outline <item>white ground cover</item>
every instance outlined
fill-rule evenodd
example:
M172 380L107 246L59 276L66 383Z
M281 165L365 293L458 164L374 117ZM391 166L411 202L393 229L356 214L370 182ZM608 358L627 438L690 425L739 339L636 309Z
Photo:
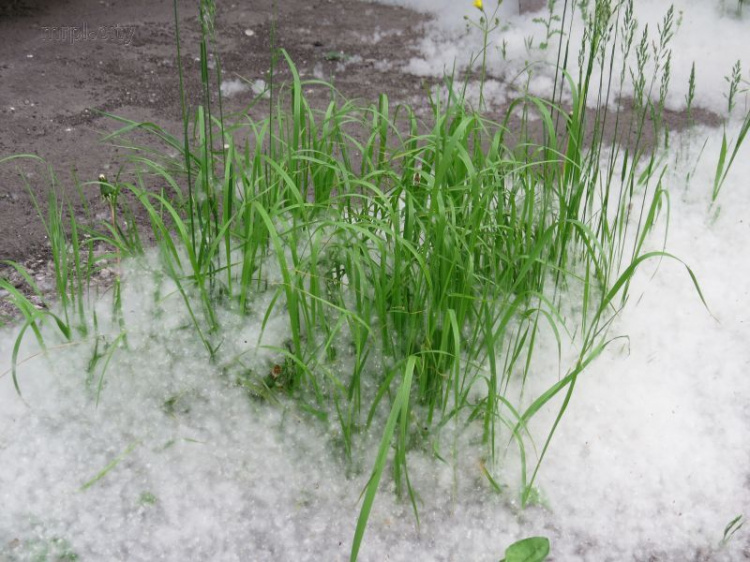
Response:
M744 79L750 82L750 44L747 37L750 32L750 6L738 12L738 0L675 0L671 2L655 2L647 0L634 0L634 12L638 25L634 43L638 43L645 28L649 30L649 43L658 40L658 30L669 7L674 6L674 36L669 46L672 50L670 90L665 106L671 110L685 109L691 68L695 62L696 82L694 106L723 112L727 104L726 95L728 86L725 80L736 61L740 61ZM497 9L497 0L484 0L485 14L495 15L500 19L501 29L490 36L487 70L489 76L520 90L524 89L528 75L524 70L530 65L534 68L528 89L534 94L550 97L553 87L559 35L555 35L548 40L545 26L534 19L548 19L548 9L519 15L518 1L504 0ZM467 30L466 17L477 22L482 14L469 0L377 0L382 3L394 4L430 14L434 17L426 26L426 33L419 45L421 53L409 62L403 70L419 75L440 76L465 67L474 58L474 69L480 65L476 58L482 47L482 34L473 27ZM577 11L570 34L572 68L582 42L583 24ZM617 48L612 66L618 75L622 64L623 55ZM573 1L555 0L555 14L561 16L564 5ZM633 87L626 83L623 95L632 95ZM630 54L629 65L634 68L634 44ZM564 29L569 30L571 16L567 16ZM747 109L747 97L737 110ZM551 29L560 29L561 22L553 22ZM599 73L595 72L592 83L599 83ZM546 49L539 48L546 40L550 43ZM493 92L489 92L489 101L492 102Z
M386 475L367 530L360 560L415 560L496 561L510 542L532 535L549 536L555 561L740 560L748 556L750 541L744 526L724 549L717 548L725 525L738 514L750 515L750 290L750 218L750 148L744 147L714 207L709 206L722 131L700 129L673 136L667 160L674 171L666 180L671 202L668 250L690 264L697 276L712 314L703 307L683 266L674 261L650 262L637 276L628 306L609 333L622 336L580 377L570 406L554 438L538 479L541 504L519 511L516 451L510 448L496 475L507 486L505 494L492 493L480 469L480 446L471 430L454 436L446 431L443 454L457 465L456 471L424 453L410 454L410 477L421 498L421 527L417 531L409 504L395 501ZM178 297L143 265L132 264L123 277L128 349L113 353L99 400L84 384L94 342L57 347L52 339L46 357L29 338L19 354L28 359L18 370L25 402L17 397L9 373L0 378L0 560L52 560L73 552L83 561L139 560L347 560L358 511L358 500L372 464L375 439L363 447L361 464L351 473L341 459L334 431L296 411L253 400L222 378L220 368L210 364ZM744 20L729 19L714 7L684 0L683 31L697 13L709 37L728 44L715 66L694 46L690 47L716 78L698 83L704 105L721 110L724 74L736 59L750 54L736 46L742 35L730 31ZM257 347L259 316L243 324L226 317L225 358L250 348L243 360L258 370L272 368L274 352ZM530 378L528 400L552 384L558 375L554 345L548 340L535 353L540 360ZM262 344L278 347L287 336L285 318L273 317ZM540 446L557 412L552 404L530 428ZM15 333L0 332L0 375L8 370ZM109 295L98 306L101 332L115 335L120 330L109 321ZM437 64L427 48L451 36L434 34L426 41L423 61ZM638 1L638 15L651 12Z
M457 473L425 454L410 455L412 481L422 498L421 529L417 532L409 505L397 502L386 485L377 499L361 560L496 560L510 542L536 533L550 536L556 560L687 560L702 551L713 560L737 560L749 542L743 528L725 550L715 550L727 522L750 506L750 414L748 301L750 290L747 209L750 160L738 159L713 213L708 211L714 159L721 141L716 131L699 130L673 139L677 173L670 179L672 210L668 249L694 267L712 314L704 309L683 266L668 260L641 271L633 288L631 305L613 327L611 335L628 334L630 344L616 343L583 374L538 479L544 505L517 510L518 466L512 448L498 477L508 486L506 495L492 494L480 471L480 447L470 430L457 436L454 450L442 450L458 465ZM147 270L133 268L124 278L129 350L113 353L99 404L84 383L92 342L52 349L46 357L33 357L19 368L26 405L17 397L8 374L0 382L0 559L33 559L46 549L59 555L69 548L83 560L346 560L358 510L357 501L375 453L365 450L359 472L347 474L332 433L305 416L250 400L210 365L176 295L164 283L155 306L156 284ZM228 324L225 357L254 346L260 330L257 317L245 325ZM529 397L555 381L558 371L554 360L540 362L531 377ZM284 318L272 319L263 344L280 345L286 335ZM247 365L269 370L274 353L261 349L244 355ZM0 370L8 369L13 338L9 331L0 338ZM540 443L556 412L550 407L531 429ZM688 186L685 177L709 133L710 140ZM80 489L120 456L120 462L87 489ZM99 322L106 334L108 301L100 304ZM537 357L556 357L550 341L537 351ZM31 357L36 350L30 339L20 357Z

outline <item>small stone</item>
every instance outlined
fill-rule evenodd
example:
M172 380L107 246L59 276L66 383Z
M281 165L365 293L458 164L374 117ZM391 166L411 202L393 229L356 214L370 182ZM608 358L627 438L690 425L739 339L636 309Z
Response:
M0 289L0 299L7 297L10 293L6 290L2 289Z
M251 37L255 35L255 32L251 29L245 29L244 33L247 37Z

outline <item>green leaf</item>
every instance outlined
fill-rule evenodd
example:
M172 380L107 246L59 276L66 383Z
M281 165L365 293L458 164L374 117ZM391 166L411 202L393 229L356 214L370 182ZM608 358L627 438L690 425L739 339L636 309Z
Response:
M744 523L743 519L743 515L738 515L731 521L727 525L724 530L723 538L720 543L722 547L726 545L735 533L742 527Z
M500 562L541 562L545 560L550 551L550 545L549 540L545 537L531 537L519 541L508 547L505 552L505 558Z
M372 474L364 491L364 499L362 507L357 523L350 556L350 562L356 562L357 560L366 527L386 462L388 453L399 415L404 415L408 408L409 397L413 375L418 358L414 356L410 356L407 361L404 377L395 399L384 430Z

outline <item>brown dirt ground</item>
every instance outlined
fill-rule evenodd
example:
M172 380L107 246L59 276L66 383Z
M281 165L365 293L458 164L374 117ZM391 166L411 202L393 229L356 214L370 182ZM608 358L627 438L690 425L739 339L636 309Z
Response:
M174 33L174 13L172 0L13 0L0 7L0 158L14 154L37 154L54 170L56 189L73 204L77 215L83 219L84 208L78 190L84 191L94 221L107 218L107 205L98 197L98 187L88 184L101 174L119 169L127 150L101 142L103 135L118 128L118 124L100 112L109 112L138 121L150 121L179 136L182 129ZM303 77L312 77L314 71L330 79L346 96L371 101L383 90L396 101L407 101L421 90L421 80L394 70L376 70L376 61L390 60L396 69L411 56L424 16L400 8L341 0L295 0L275 3L271 0L220 2L216 22L219 50L225 79L239 77L252 80L265 78L270 65L271 27L275 18L275 44L288 50ZM51 289L50 249L44 228L33 205L32 192L46 213L45 199L53 183L44 165L23 159L0 165L0 260L19 260L46 289ZM200 103L198 55L200 31L196 2L180 2L180 26L189 103L193 108ZM72 31L60 29L76 26L91 34L106 26L110 37L74 41ZM20 287L23 282L9 268L0 266L0 274ZM228 110L236 110L249 101L249 93L230 100ZM354 58L346 65L330 58L334 51ZM0 316L11 311L0 291ZM323 102L328 95L323 89L307 93ZM374 32L380 31L384 36L375 41Z
M93 182L100 173L114 174L125 160L127 149L100 142L104 135L118 128L118 123L100 113L108 112L138 121L154 122L179 138L182 128L174 36L174 13L172 0L6 0L0 7L0 159L13 154L36 154L45 160L55 175L54 183L44 165L23 159L0 164L0 260L20 261L41 284L44 290L51 292L50 249L44 229L29 193L33 193L45 214L45 199L52 185L72 204L78 219L86 219L79 191L85 195L92 222L108 218L108 210ZM275 43L289 52L304 79L323 74L347 97L372 102L383 91L395 103L424 99L425 80L398 70L416 53L415 45L421 36L426 17L402 8L349 0L229 0L218 5L216 27L224 79L243 77L252 81L266 77L270 64L272 24L275 20ZM181 0L179 17L189 105L194 108L201 100L198 62L200 29L196 2ZM110 37L72 41L71 26L90 36L104 26ZM323 87L306 91L313 104L327 102L330 93ZM228 100L228 111L239 110L251 97L247 93ZM23 284L19 276L0 264L0 274L20 288ZM0 320L11 312L5 293L0 289ZM539 9L546 0L521 0L521 10ZM684 116L666 115L671 127L680 128ZM351 57L345 64L330 58L335 51ZM135 140L149 143L143 134Z
M21 0L0 14L0 113L4 125L0 130L0 155L32 153L43 157L54 169L60 190L73 201L79 200L75 183L93 180L122 161L122 150L99 142L103 134L118 128L116 123L96 112L106 111L136 120L153 122L179 136L181 129L172 1L139 0ZM420 80L394 71L376 72L374 62L387 59L397 62L407 59L423 17L399 8L334 0L280 2L278 7L277 44L287 49L303 75L311 76L316 66L349 96L371 98L373 86L403 100L420 89ZM41 165L17 164L0 166L0 259L22 260L46 250L45 234L23 182L24 176L37 199L44 200L51 181ZM270 32L273 10L271 0L221 3L216 22L225 77L241 76L252 80L264 77L270 65ZM199 23L192 3L183 2L180 17L186 75L194 79L198 74ZM86 25L88 33L102 26L122 26L121 37L110 40L52 41L44 29ZM362 57L341 72L339 62L326 60L326 54L334 51ZM378 42L364 42L378 27L389 34ZM201 96L193 79L188 90L194 106ZM96 212L107 211L88 186ZM133 38L125 44L131 29Z

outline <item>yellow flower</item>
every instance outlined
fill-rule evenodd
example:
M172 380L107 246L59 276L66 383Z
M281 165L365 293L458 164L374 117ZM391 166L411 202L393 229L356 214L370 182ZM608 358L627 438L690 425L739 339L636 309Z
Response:
M483 9L483 4L482 0L474 0L474 7L475 7L481 10Z

